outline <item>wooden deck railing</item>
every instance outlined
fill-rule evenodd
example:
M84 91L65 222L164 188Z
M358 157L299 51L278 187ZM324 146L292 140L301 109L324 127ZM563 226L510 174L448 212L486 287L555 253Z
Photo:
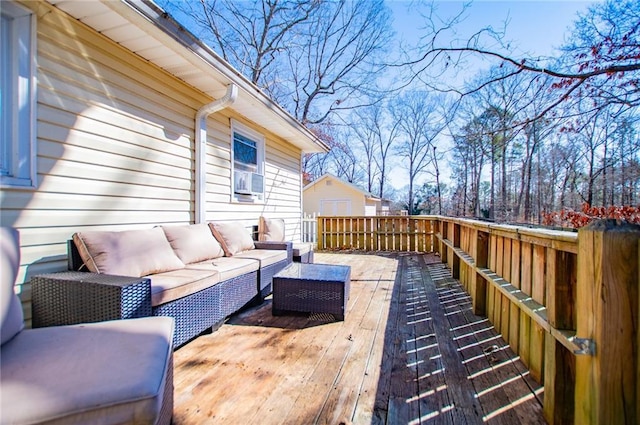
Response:
M474 313L486 316L528 367L531 375L544 386L544 411L546 420L552 424L591 424L640 423L639 347L640 226L602 220L577 232L551 231L437 216L398 216L394 217L318 217L318 248L395 251L437 252L472 296Z

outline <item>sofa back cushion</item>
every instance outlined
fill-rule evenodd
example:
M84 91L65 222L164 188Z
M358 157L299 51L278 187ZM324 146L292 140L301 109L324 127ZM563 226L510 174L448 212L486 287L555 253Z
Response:
M285 239L285 225L283 219L271 219L261 216L259 220L258 233L258 241L270 241L283 242Z
M175 253L180 259L185 264L195 263L224 256L224 252L220 244L214 237L208 225L204 223L186 226L163 226L162 228L168 241Z
M84 263L91 272L125 276L141 277L156 273L164 272L184 268L184 263L176 256L163 231L160 227L150 229L125 231L98 231L78 232L73 235L73 240Z
M237 253L249 250L254 249L254 245L253 240L250 235L241 223L235 222L210 222L209 224L211 231L222 247L226 256L230 257Z
M20 262L20 254L19 235L17 230L9 227L1 227L0 232L0 346L11 339L22 330L24 326L22 305L14 290L14 286L18 273Z

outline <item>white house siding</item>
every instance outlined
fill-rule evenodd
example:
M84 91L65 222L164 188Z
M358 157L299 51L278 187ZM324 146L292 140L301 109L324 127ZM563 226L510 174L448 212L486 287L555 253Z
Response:
M3 189L0 194L0 224L18 228L21 233L22 254L19 292L24 304L26 319L30 318L30 291L27 283L31 275L66 269L66 242L74 232L81 230L119 230L151 227L158 224L186 224L194 221L194 119L197 109L211 99L49 5L41 2L24 2L37 13L38 79L37 131L37 190ZM207 219L238 219L257 223L259 214L276 212L287 219L300 221L300 151L268 134L266 147L268 204L256 205L231 204L229 159L230 143L229 115L219 113L209 118L209 145L207 149Z

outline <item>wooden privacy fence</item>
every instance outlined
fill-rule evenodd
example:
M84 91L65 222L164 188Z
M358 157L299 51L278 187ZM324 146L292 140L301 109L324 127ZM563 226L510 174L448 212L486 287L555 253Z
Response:
M474 313L487 317L529 369L531 376L544 385L544 413L550 424L640 424L640 387L639 337L640 226L603 220L581 229L578 233L535 229L438 216L398 217L318 217L318 248L437 252L472 297Z
M433 252L435 237L433 230L434 216L378 216L356 217L347 216L345 217L317 217L317 242L318 250L352 249L371 251Z

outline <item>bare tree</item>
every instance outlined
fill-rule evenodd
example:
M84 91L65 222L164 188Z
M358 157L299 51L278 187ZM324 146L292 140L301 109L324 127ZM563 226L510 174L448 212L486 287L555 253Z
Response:
M620 118L617 126L612 135L617 151L619 164L618 167L618 183L616 187L619 191L618 200L613 202L612 204L618 203L620 205L635 205L640 202L640 137L636 128L638 117L630 116L624 116Z
M353 148L357 148L357 145L345 142L345 140L350 140L344 131L343 134L338 137L337 139L342 141L334 144L329 153L332 165L335 171L335 175L351 183L360 183L363 175L362 168L363 164L360 160L360 154Z
M366 184L366 190L372 194L374 183L380 174L380 170L376 166L377 142L381 136L381 130L378 125L378 118L380 115L380 109L379 105L372 105L361 109L354 111L356 118L352 119L352 123L349 127L353 134L353 138L357 141L364 155L363 168L365 172Z
M301 0L266 0L260 1L208 0L186 1L165 0L164 7L171 6L190 17L196 25L198 36L210 45L243 74L250 78L253 83L267 89L271 86L266 75L273 75L278 65L278 57L289 48L289 41L298 26L310 19L320 3L315 1Z
M488 156L484 141L485 137L485 131L482 120L475 112L476 105L472 102L467 102L464 107L458 109L458 119L460 128L452 130L452 136L454 144L452 152L451 164L454 171L453 176L457 177L458 190L461 197L461 213L464 217L468 214L480 218L480 185L487 156Z
M400 95L392 105L391 112L394 120L398 122L400 130L399 142L396 148L396 153L405 160L409 178L407 201L410 208L415 208L414 189L417 177L423 174L428 167L433 165L433 149L437 137L446 127L445 119L439 111L438 107L442 100L425 92L413 91Z
M533 196L532 189L535 158L544 147L543 145L546 139L557 130L558 121L547 118L529 121L524 127L519 156L522 163L520 181L515 209L519 218L529 223L533 218ZM545 108L548 103L550 82L548 78L534 78L531 84L527 86L527 90L524 94L532 100L520 113L525 116L537 116L541 110Z
M332 156L328 153L315 153L311 154L304 154L302 157L302 169L303 179L306 183L313 181L328 172L329 172L332 164ZM326 123L319 124L310 129L316 136L325 142L331 149L337 144L336 137L337 132L334 125L329 122L324 122Z
M609 104L618 104L626 109L640 106L640 3L634 0L608 0L603 3L596 3L577 18L570 41L562 48L562 56L557 58L515 57L508 43L503 43L503 33L490 28L482 28L467 40L461 40L454 37L447 37L461 20L461 14L439 23L433 10L426 15L429 32L422 39L422 52L407 63L412 68L412 78L417 78L437 90L456 93L463 97L495 83L526 73L545 75L554 79L555 98L535 116L525 116L518 124L523 125L533 120L540 119L552 111L559 113L559 106L565 102L586 97L598 100L589 108L583 108L580 113L591 114ZM506 71L500 75L491 75L474 86L463 88L440 84L441 79L434 78L453 68L460 67L472 56L478 56L494 62Z
M378 102L368 106L354 111L355 117L351 121L351 126L363 150L365 163L363 165L367 179L367 190L372 193L376 193L382 199L386 194L386 186L389 176L389 162L399 130L399 122L391 119L383 102Z
M376 83L384 68L384 52L391 43L392 35L390 13L383 0L332 1L328 0L262 0L258 1L206 0L190 1L162 0L161 5L171 10L175 9L189 17L191 30L223 56L229 62L286 108L304 124L314 124L322 122L334 112L357 107L368 102L367 96L378 91Z
M304 123L320 123L334 113L370 104L370 96L378 93L377 81L384 69L383 55L391 41L390 13L383 0L360 0L346 1L323 1L314 14L314 19L308 22L305 33L300 37L300 45L295 49L289 51L288 58L292 104L290 108L298 119Z

